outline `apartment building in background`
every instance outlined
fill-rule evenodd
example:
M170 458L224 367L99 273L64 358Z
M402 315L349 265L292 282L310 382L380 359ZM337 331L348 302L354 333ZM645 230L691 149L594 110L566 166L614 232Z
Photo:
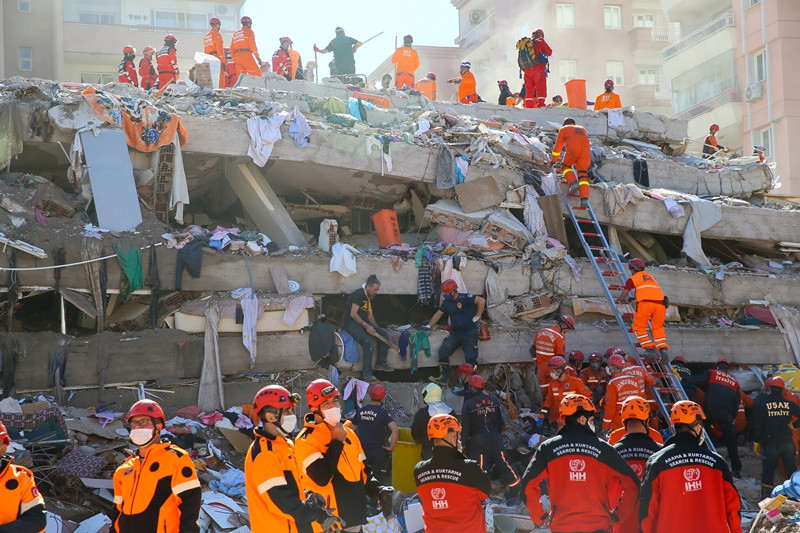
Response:
M222 21L222 31L226 45L239 25L240 12L245 0L0 0L0 79L16 76L35 77L69 82L104 83L117 80L117 67L122 58L122 48L129 43L137 49L137 63L145 46L161 48L165 34L174 34L178 39L177 45L179 64L183 76L191 68L195 51L202 50L202 40L209 27L208 20L215 16Z

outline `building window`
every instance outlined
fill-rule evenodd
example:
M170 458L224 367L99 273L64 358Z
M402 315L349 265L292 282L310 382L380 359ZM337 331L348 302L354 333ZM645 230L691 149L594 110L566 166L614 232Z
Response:
M165 27L204 29L207 27L207 23L209 16L206 14L193 14L176 12L154 11L152 19L154 26Z
M604 5L604 27L608 30L622 30L622 6L618 5Z
M658 82L658 74L657 69L653 68L637 68L637 84L642 85L656 85Z
M622 86L624 81L624 77L623 73L624 67L624 63L621 61L606 61L606 74L607 78L614 81L615 86Z
M575 28L574 19L574 5L570 3L560 3L556 5L556 20L558 28Z
M745 4L748 8L760 3L761 0L745 0Z
M558 67L559 65L559 73L561 84L565 83L570 80L577 78L577 60L568 59L566 60L559 60Z
M750 56L750 71L749 76L751 85L765 80L767 76L767 65L766 50L763 50Z
M655 15L652 13L643 13L639 14L634 14L634 25L637 27L646 27L651 28L655 27Z
M23 13L30 13L31 11L31 0L18 0L17 5L18 12Z
M80 77L81 83L90 84L104 84L117 81L118 79L118 75L112 74L108 74L92 72L81 72Z
M772 152L771 147L772 143L771 139L772 135L772 130L771 126L761 130L758 133L757 139L760 140L760 145L764 147L764 153L765 157L772 157Z
M32 60L32 48L26 47L20 47L18 49L19 69L23 71L30 71L33 69Z
M116 24L115 16L110 14L101 13L81 12L78 16L78 22L86 24L98 24L111 25Z

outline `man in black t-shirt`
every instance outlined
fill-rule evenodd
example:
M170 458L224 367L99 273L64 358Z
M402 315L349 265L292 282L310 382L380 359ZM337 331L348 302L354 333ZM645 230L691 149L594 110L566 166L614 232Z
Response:
M337 27L335 31L336 35L325 48L320 49L314 44L314 51L323 54L333 52L334 56L335 69L337 75L348 74L355 74L355 66L354 53L362 44L359 40L346 36L344 31L341 27Z
M386 395L386 389L383 384L378 383L371 386L369 392L370 402L357 410L353 423L357 428L357 434L361 442L366 458L365 462L371 469L374 477L383 484L389 483L388 474L389 460L398 440L399 430L391 415L382 405ZM390 434L388 446L386 444L387 428Z
M394 370L388 363L387 355L389 347L383 342L372 337L376 332L386 337L386 332L377 325L372 310L372 299L378 294L380 287L380 282L374 274L369 276L363 288L358 289L349 295L346 307L347 313L345 318L344 329L362 346L362 379L366 381L375 381L372 371L373 348L377 342L377 359L374 369L377 370L390 372Z

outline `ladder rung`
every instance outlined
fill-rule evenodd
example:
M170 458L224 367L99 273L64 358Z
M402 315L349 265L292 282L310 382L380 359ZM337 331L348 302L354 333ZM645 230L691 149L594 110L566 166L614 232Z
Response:
M624 318L633 318L633 313L623 313L622 316Z
M612 285L608 285L608 289L611 290L623 290L624 288L624 286L615 284L610 284Z
M620 275L620 273L616 271L613 271L607 270L602 272L604 277L611 277Z
M584 232L583 235L589 237L600 237L600 234L592 232Z
M589 248L593 250L600 251L607 251L608 249L606 247L597 245L589 245Z
M574 210L586 210L589 208L587 207L575 206L571 206L571 209Z
M589 219L582 219L576 218L577 222L579 223L594 224L594 221L593 221Z
M610 258L604 257L594 257L597 263L601 263L610 261Z

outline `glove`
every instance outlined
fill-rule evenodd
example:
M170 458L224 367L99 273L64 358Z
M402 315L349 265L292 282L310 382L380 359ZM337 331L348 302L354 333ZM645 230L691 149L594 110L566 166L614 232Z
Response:
M315 52L319 52L319 50L320 50L316 44L314 44L313 47L313 51Z
M477 316L477 315L473 317L472 320L473 323L477 323L480 319L480 316Z
M761 456L761 444L756 442L756 443L753 444L753 448L754 452L757 456Z

